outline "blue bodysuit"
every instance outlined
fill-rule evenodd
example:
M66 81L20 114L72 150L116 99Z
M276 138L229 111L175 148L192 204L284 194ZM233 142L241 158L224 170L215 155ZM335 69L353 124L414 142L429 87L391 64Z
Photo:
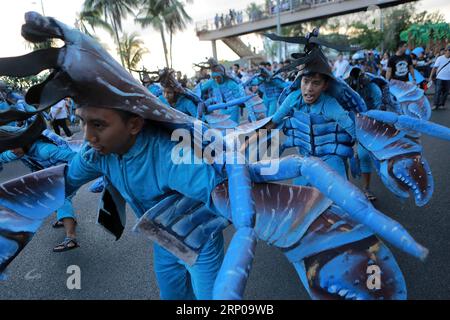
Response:
M189 198L205 203L207 207L211 206L211 193L216 186L225 179L209 164L174 164L171 157L172 151L176 143L170 140L170 134L163 130L150 125L142 130L138 135L135 143L125 155L121 156L116 154L102 155L86 144L72 160L66 173L67 193L71 192L87 182L102 175L114 187L129 204L138 218L157 204L169 194L179 193ZM222 226L212 230L204 229L206 240L202 245L198 258L191 267L155 242L154 246L154 265L162 299L211 299L215 277L220 268L223 258L223 245ZM188 278L187 272L190 273L192 287L186 285ZM202 228L202 221L198 221L198 226ZM163 225L159 226L164 229Z
M223 77L223 81L220 85L213 79L208 80L200 83L196 91L200 91L200 95L203 96L207 92L210 99L214 101L206 105L218 103L228 102L235 99L247 96L242 85L236 81L231 79L227 77ZM232 115L230 119L239 124L240 106L233 106L219 111L222 114L227 114Z
M354 121L350 113L343 108L334 98L324 93L321 94L314 104L309 105L304 102L300 90L296 90L288 95L281 105L279 109L273 116L272 121L276 124L283 124L284 132L287 136L284 147L297 147L300 155L319 157L329 165L343 177L347 177L346 160L354 154L352 148L355 135L355 128ZM301 177L293 181L297 184L303 184L303 180Z

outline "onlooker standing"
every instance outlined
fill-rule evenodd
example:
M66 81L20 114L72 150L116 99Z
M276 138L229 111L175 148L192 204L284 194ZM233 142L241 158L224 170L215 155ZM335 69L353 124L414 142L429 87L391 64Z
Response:
M342 78L342 77L346 71L349 66L349 61L345 58L343 57L342 53L339 53L337 59L334 64L333 69L333 71L336 77L338 78Z
M241 74L240 69L240 65L236 63L237 64L233 64L232 69L233 75L242 80L243 75Z
M381 74L384 78L386 75L388 64L388 62L390 57L388 52L385 52L381 61L380 60L381 70Z
M450 45L448 45L445 51L445 54L438 57L435 62L428 81L432 81L433 77L436 72L436 78L434 99L434 103L433 110L442 107L442 109L445 109L445 104L450 88Z
M220 18L217 12L214 19L215 28L218 29L219 29Z
M412 61L410 56L405 54L407 47L407 43L404 41L400 41L397 47L396 53L390 58L388 62L388 66L386 74L386 78L389 82L390 78L406 82L409 80L408 76L408 72L411 74L414 85L416 81Z
M63 99L53 106L52 105L50 113L52 120L52 126L56 134L60 135L60 127L62 128L66 136L70 139L72 135L72 133L68 127L67 128L68 113L66 101L66 99Z

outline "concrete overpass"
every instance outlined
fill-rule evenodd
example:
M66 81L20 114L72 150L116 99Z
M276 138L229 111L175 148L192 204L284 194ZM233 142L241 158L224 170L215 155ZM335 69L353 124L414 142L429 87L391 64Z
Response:
M305 22L322 18L330 18L360 11L365 11L368 7L376 5L381 8L389 7L418 0L300 0L291 0L286 3L290 6L280 9L280 24L283 26ZM265 13L255 19L250 20L249 18L239 23L229 23L223 27L213 19L196 22L196 31L197 35L201 41L212 41L213 57L217 58L216 40L221 40L229 46L239 57L251 57L253 53L238 37L243 35L275 28L277 25L278 14L275 12Z

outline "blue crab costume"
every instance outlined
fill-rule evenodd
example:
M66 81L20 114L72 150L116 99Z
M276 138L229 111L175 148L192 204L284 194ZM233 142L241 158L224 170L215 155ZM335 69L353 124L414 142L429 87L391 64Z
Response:
M241 103L247 110L249 120L253 122L264 118L266 111L263 103L260 98L254 95L250 99L246 99L247 95L241 82L236 78L228 74L224 66L218 63L213 59L209 59L207 64L211 70L211 79L201 82L194 88L194 92L205 101L205 105L208 106L212 104L227 103L238 99L242 99L246 102ZM240 122L240 105L234 105L222 108L215 112L221 115L228 115L235 125L236 127ZM215 77L220 77L222 82L220 84L213 79Z
M3 164L18 160L22 161L29 169L33 172L67 163L75 156L76 152L74 151L80 143L75 141L69 143L48 129L45 129L37 139L29 146L25 146L27 151L22 157L17 157L10 149L0 153L0 164ZM73 195L64 198L64 204L56 210L57 214L57 220L60 221L65 218L71 218L76 219L72 204L72 199ZM0 131L4 133L17 133L26 129L22 127L0 126Z
M379 81L382 79L372 74L364 72L362 67L358 65L349 67L343 77L343 78L350 86L353 89L359 94L364 101L368 110L380 110L385 109L386 98L383 99L383 94L382 87L376 84L375 79ZM369 153L362 145L358 143L357 148L357 157L350 162L351 172L354 177L358 177L362 173L373 173L372 162ZM388 91L387 94L391 94Z
M293 54L294 61L292 65L281 69L280 72L290 69L294 69L300 64L305 65L291 85L284 90L279 99L280 106L272 118L272 122L284 131L287 137L282 146L282 151L287 148L295 147L300 155L320 157L343 177L347 177L347 160L353 157L353 145L356 138L354 118L352 111L356 109L359 113L367 110L363 100L341 80L334 77L326 58L318 46L311 41L318 36L312 34L307 40L304 53ZM322 92L318 98L313 104L309 105L304 102L300 88L302 76L316 73L323 74L329 78L327 91ZM352 99L354 103L350 105L336 93L346 92L347 99ZM281 40L286 41L291 38L266 35L274 40ZM305 184L305 179L301 177L294 180L294 184Z
M279 171L271 174L262 173L268 162L251 163L228 161L223 165L203 165L199 170L208 174L209 179L197 179L193 176L175 175L162 181L164 191L152 208L135 208L140 217L134 229L143 233L188 265L192 265L212 234L220 232L227 224L233 223L236 230L214 283L213 297L217 299L241 299L251 267L257 239L262 240L282 250L293 265L311 297L317 299L406 299L406 288L402 274L389 249L381 242L380 237L415 257L424 259L428 251L416 242L401 225L375 209L357 188L340 176L321 160L297 155L278 159ZM155 135L169 135L172 129L202 130L206 125L195 119L163 104L116 62L91 38L53 19L32 12L26 14L22 33L26 39L37 42L56 37L65 41L65 47L47 49L19 57L0 59L0 74L15 76L34 74L49 68L54 70L47 80L29 90L26 96L27 102L37 106L37 112L41 112L63 97L70 95L80 107L89 105L130 111L147 119L151 124L144 132L155 130ZM57 166L4 183L0 187L0 273L4 274L5 269L31 238L45 217L63 202L65 189L71 189L64 166ZM119 238L123 231L125 200L137 204L130 198L134 193L120 193L121 185L110 180L102 196L99 222ZM380 290L369 290L366 285L367 268L374 263L382 270L381 278L384 285ZM0 122L26 119L36 113L7 110L1 113ZM0 135L0 147L15 139L31 139L36 133L31 124L30 129L17 135ZM101 157L86 145L77 161L103 164ZM306 178L312 187L292 186L271 183L280 180L289 179L301 175ZM265 119L238 128L235 134L256 134L258 129L267 123ZM168 140L163 140L164 148L151 156L167 159L166 148L170 147ZM176 177L184 181L179 191L169 185L177 182ZM154 170L140 171L144 180ZM241 157L242 153L236 153L234 159ZM83 64L73 63L82 58ZM223 140L228 142L229 136L224 135ZM98 173L92 169L92 178ZM149 194L157 191L149 188ZM86 177L77 181L82 184ZM91 91L82 88L96 88Z
M429 103L421 90L407 83L393 80L389 86L383 78L372 76L371 81L380 87L382 94L382 104L387 111L379 110L368 110L365 101L344 80L332 78L327 60L318 46L322 44L340 50L341 47L327 43L318 37L318 30L305 37L279 37L275 35L268 35L271 39L305 44L305 53L293 54L295 59L290 68L303 64L319 73L328 74L331 80L325 93L335 99L348 113L354 119L353 130L347 130L353 125L347 121L343 124L333 125L333 121L324 126L324 122L315 123L314 117L304 120L304 116L292 111L294 106L288 103L285 109L283 106L289 98L299 96L301 73L293 83L280 96L281 107L272 120L289 135L283 147L299 147L300 154L305 152L322 157L325 149L325 155L332 154L336 160L336 155L343 158L351 158L352 152L351 147L355 140L368 151L377 171L386 187L397 196L401 198L408 198L412 192L416 205L422 206L430 200L433 190L433 180L429 166L422 154L422 147L415 140L423 133L445 140L450 140L450 130L446 127L428 121L430 113ZM345 177L347 175L341 164L328 163ZM293 117L288 117L289 113L293 113ZM348 135L341 135L345 130ZM309 134L316 129L314 135Z
M277 108L278 99L284 89L290 85L290 83L283 80L280 76L276 75L272 75L272 73L264 67L260 67L260 70L252 77L244 83L244 87L251 86L258 86L258 90L263 94L263 99L267 112L267 116L272 116L276 112Z
M372 97L367 100L371 110L366 114L371 118L369 119L364 115L356 116L357 133L361 138L362 144L373 162L376 170L385 185L396 195L401 198L409 197L408 191L412 191L417 206L423 206L430 200L434 187L433 177L428 163L423 154L423 148L420 141L420 137L422 133L428 134L446 140L450 140L450 135L448 129L428 121L431 116L430 104L423 91L415 85L396 80L392 80L388 83L385 79L366 72L362 81L364 88L362 93ZM375 99L377 103L371 103ZM372 122L376 119L380 122Z

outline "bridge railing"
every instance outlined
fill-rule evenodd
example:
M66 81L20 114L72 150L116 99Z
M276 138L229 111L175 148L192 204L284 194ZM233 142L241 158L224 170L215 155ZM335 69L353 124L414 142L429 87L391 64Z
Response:
M265 19L276 17L279 10L281 14L285 12L293 12L308 9L316 6L320 6L326 4L345 1L346 0L280 0L280 8L277 7L276 1L272 1L272 5L270 7L266 7L264 2L258 4L251 10L244 9L238 10L234 9L225 13L218 13L214 18L200 21L197 21L195 26L197 34L205 32L224 29L245 23L249 23Z

